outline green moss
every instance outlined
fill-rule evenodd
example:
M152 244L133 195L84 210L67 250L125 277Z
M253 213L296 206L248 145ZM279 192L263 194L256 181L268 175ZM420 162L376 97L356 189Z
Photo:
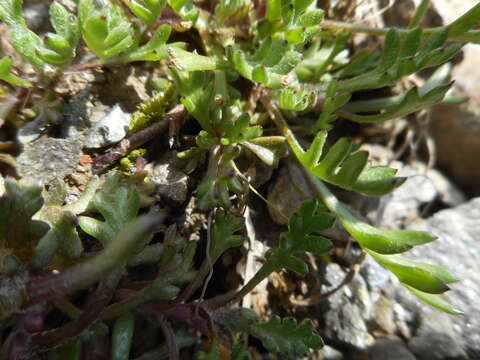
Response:
M130 174L134 171L135 167L135 162L138 157L142 156L146 153L146 149L142 148L140 148L132 151L126 156L120 160L119 164L118 169L124 173L129 174Z
M140 104L137 109L132 118L129 131L130 134L137 132L143 129L162 118L164 116L167 109L170 105L173 99L174 91L173 83L169 82L164 85L163 90L159 92L149 100Z

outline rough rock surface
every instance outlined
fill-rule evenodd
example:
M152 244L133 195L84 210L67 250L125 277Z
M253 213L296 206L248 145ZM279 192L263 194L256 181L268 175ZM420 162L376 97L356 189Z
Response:
M325 325L323 335L327 343L352 355L352 359L425 360L480 359L480 313L477 306L480 293L478 278L480 271L480 249L477 241L480 230L480 197L454 208L440 211L429 218L412 224L409 228L427 231L439 237L436 242L415 248L404 255L410 259L436 264L452 270L460 280L446 296L452 303L465 312L465 316L452 316L441 312L423 303L402 287L394 276L368 256L354 279L325 300L327 310L320 316ZM327 263L321 277L323 281L322 293L327 292L340 284L346 275L345 269L335 263Z
M425 305L421 305L423 317L422 331L419 336L425 336L423 343L429 338L429 330L433 333L438 333L443 338L447 337L450 341L443 340L450 345L445 347L446 352L456 350L457 358L462 358L462 348L473 358L480 358L480 313L478 309L478 299L480 299L480 288L478 275L480 271L480 249L478 238L480 231L480 197L455 208L441 211L430 218L410 228L427 231L439 237L436 242L415 248L406 255L409 259L423 260L452 269L460 281L459 283L452 285L453 290L447 295L448 299L464 312L465 316L447 317L446 322L451 323L450 327L443 325L439 326L439 319L446 316L437 312L433 313ZM413 344L422 343L418 341Z
M77 166L79 159L82 155L81 147L83 138L71 139L62 139L47 137L43 137L35 141L24 145L23 152L17 157L17 169L20 176L40 181L45 184L49 183L57 178L61 179L72 173Z
M177 159L175 153L171 152L162 157L152 166L148 165L147 170L149 174L149 180L156 185L156 193L160 196L162 200L173 205L178 205L182 203L186 200L188 189L188 177L186 174L176 167L176 163Z

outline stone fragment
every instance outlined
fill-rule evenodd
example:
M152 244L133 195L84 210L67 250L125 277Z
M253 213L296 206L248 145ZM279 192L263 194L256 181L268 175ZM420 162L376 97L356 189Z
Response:
M118 142L126 136L129 128L131 118L130 114L123 111L121 107L117 104L102 118L97 122L94 125L86 137L84 146L90 149L97 148L101 148Z
M342 353L331 346L325 345L319 352L320 359L323 360L343 360L345 359Z

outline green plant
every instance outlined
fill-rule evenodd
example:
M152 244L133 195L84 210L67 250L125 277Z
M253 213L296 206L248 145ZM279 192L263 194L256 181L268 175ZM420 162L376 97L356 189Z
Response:
M284 269L304 276L309 270L301 254L327 255L335 245L321 234L337 220L367 253L398 277L405 288L424 301L450 314L462 313L440 297L456 279L448 271L436 266L406 260L396 255L435 240L434 236L417 231L379 229L354 217L324 183L370 196L380 196L392 192L406 180L389 167L370 166L368 153L360 150L358 145L342 138L327 147L327 140L339 117L362 124L402 117L443 101L451 85L447 73L437 70L423 86L391 97L351 101L354 92L384 88L411 74L446 63L460 51L463 42L480 42L480 32L474 29L480 18L480 4L448 26L426 30L418 27L428 1L422 1L408 29L372 29L324 19L324 13L313 0L219 0L215 7L201 6L190 0L148 0L108 1L106 7L93 0L78 0L76 16L55 0L49 9L53 32L42 37L28 29L22 14L22 0L0 0L0 19L8 26L11 44L18 54L34 67L37 75L25 78L15 71L10 56L0 59L0 77L10 88L25 87L42 94L44 86L60 80L63 72L74 65L79 38L98 59L87 66L121 66L140 61L156 62L163 70L163 91L141 106L133 118L129 141L121 144L127 175L115 173L92 179L79 200L69 205L64 204L66 194L61 182L47 190L26 180L6 180L6 191L0 199L0 329L5 330L2 351L6 359L43 350L54 358L79 358L81 351L98 337L111 346L113 359L128 359L139 318L147 319L162 331L166 343L151 354L179 360L179 347L192 345L192 336L181 324L199 331L210 340L210 349L198 356L204 359L218 359L226 348L232 359L244 359L247 353L238 335L247 334L258 338L268 351L295 358L323 345L311 322L275 317L263 322L250 309L230 308L272 273ZM239 289L205 299L205 291L214 273L214 266L224 253L244 244L242 211L248 203L249 190L256 192L243 164L261 162L273 168L286 153L286 146L299 163L317 198L306 201L288 220L288 229L278 238L278 245L265 252L265 261L253 278ZM141 215L145 185L142 172L133 171L132 160L145 152L128 153L178 120L174 114L187 112L197 122L199 133L185 140L178 155L188 173L196 171L202 176L195 193L198 209L206 214L206 248L199 267L194 261L198 246L178 231L174 221L164 228L157 226L168 216L162 211ZM350 36L357 31L385 37L382 51L373 50L362 54L348 53ZM70 319L54 328L46 321L50 308L50 303ZM186 42L169 42L172 33L181 31ZM95 169L106 170L101 156L94 160ZM154 271L143 278L141 266L151 266ZM27 99L20 91L15 96L17 103ZM41 270L56 269L59 274Z

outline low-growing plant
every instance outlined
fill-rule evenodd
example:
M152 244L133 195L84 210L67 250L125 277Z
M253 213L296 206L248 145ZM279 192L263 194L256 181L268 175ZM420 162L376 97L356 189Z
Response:
M422 29L419 25L429 2L421 1L408 29L374 29L326 19L314 0L223 0L199 3L188 0L77 0L76 15L56 0L50 5L50 20L53 31L40 36L29 29L24 19L21 0L0 0L0 19L7 25L10 45L35 71L12 65L12 53L0 59L0 79L6 84L4 93L17 100L1 113L11 118L20 113L19 104L28 100L22 87L34 93L44 94L45 88L63 79L67 71L106 66L126 66L132 62L153 62L165 70L160 81L163 91L138 108L128 138L119 149L93 159L96 173L108 172L108 167L188 113L200 128L194 139L180 140L178 156L187 172L203 174L195 193L197 208L207 216L206 249L197 250L198 244L177 231L175 218L166 226L160 226L169 216L164 210L146 210L149 195L143 172L133 170L132 156L126 157L127 171L92 178L77 202L65 204L66 190L62 180L45 188L26 179L5 179L5 191L0 200L0 332L3 342L0 356L5 359L32 358L45 351L51 359L78 359L100 338L113 359L129 359L133 340L146 318L162 331L165 345L137 357L180 359L179 348L192 345L197 339L186 327L201 333L208 341L199 359L247 359L249 354L241 336L247 334L259 339L266 351L296 358L324 345L311 322L275 316L264 322L251 310L235 305L271 274L284 269L304 276L309 270L302 254L327 255L334 247L333 241L321 234L338 222L367 254L391 271L410 292L434 307L451 314L462 313L440 296L456 278L446 269L405 259L397 255L436 239L422 231L379 229L355 217L334 195L326 184L373 197L391 193L407 179L395 176L396 170L386 166L371 166L368 154L346 138L336 139L332 130L339 118L359 123L374 123L405 116L443 101L451 86L446 71L437 71L420 87L415 87L402 94L365 100L354 100L353 93L392 86L408 75L446 63L458 53L465 42L480 43L480 31L474 29L480 19L480 4L446 27ZM227 250L244 245L242 213L248 204L250 190L258 194L242 164L260 162L275 168L282 156L295 157L315 195L288 217L288 228L279 237L277 245L265 252L263 266L240 288L205 300L205 291L214 272L214 265ZM384 36L383 49L357 52L350 41L353 32ZM75 54L81 43L98 59L83 65ZM142 266L150 266L156 274L142 277ZM63 321L50 323L51 314L61 314ZM169 42L172 37L186 42ZM200 266L193 259L201 256Z

